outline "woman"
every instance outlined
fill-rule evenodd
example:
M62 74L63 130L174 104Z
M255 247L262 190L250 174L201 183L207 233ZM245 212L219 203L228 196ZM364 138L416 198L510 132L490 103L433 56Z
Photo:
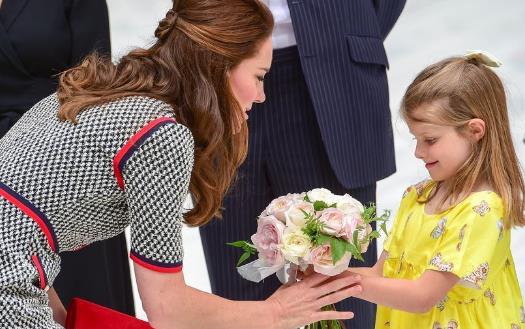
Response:
M1 0L0 8L0 139L19 118L41 99L56 91L59 73L78 64L82 59L94 50L102 54L110 55L110 36L108 14L105 0ZM55 280L54 285L63 303L67 306L72 297L82 297L125 313L134 314L134 309L129 266L125 236L121 234L111 239L97 242L77 252L63 254L61 258L61 275ZM99 264L112 264L108 266Z
M251 302L234 302L201 292L185 285L182 270L183 253L181 239L182 205L189 189L196 207L183 215L188 225L203 225L219 212L222 199L246 153L247 141L246 115L253 103L265 101L262 81L271 64L271 33L274 21L267 8L257 0L229 0L227 7L222 0L177 0L155 32L158 41L150 48L132 51L115 66L110 60L91 55L81 65L62 73L58 93L44 99L24 115L0 142L0 323L15 328L61 328L52 318L51 306L58 321L63 322L63 310L52 289L46 294L59 270L59 252L74 249L121 233L127 225L131 225L131 251L140 297L151 325L156 328L295 328L320 319L351 318L352 312L321 312L319 307L350 297L361 289L353 277L331 280L317 274L281 289L265 301Z

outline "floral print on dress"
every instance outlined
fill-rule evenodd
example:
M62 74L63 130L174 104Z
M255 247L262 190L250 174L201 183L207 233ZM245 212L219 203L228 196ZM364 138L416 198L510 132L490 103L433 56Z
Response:
M430 180L425 180L416 184L414 187L416 190L416 194L417 192L418 197L421 197L425 189L429 183Z
M489 289L487 289L484 293L484 297L487 297L490 301L491 305L496 305L496 298L493 292Z
M441 253L437 253L430 261L430 265L431 265L437 268L441 271L446 272L450 272L453 270L454 264L451 262L444 262L442 258L442 254Z
M446 327L443 327L439 321L435 321L433 324L433 325L432 329L458 329L459 327L459 325L457 321L455 320L450 320L447 325Z
M496 222L497 229L499 230L499 235L498 240L501 240L503 236L504 227L503 220L504 219L501 219Z
M482 200L480 203L472 208L474 212L475 212L481 216L485 216L490 210L490 208L488 204L485 200Z
M437 239L441 236L442 236L445 231L447 220L446 216L445 218L444 216L438 223L437 225L430 234L433 239Z
M483 283L487 278L489 271L489 266L488 262L486 262L478 266L475 271L468 275L462 278L462 283L467 283L467 285L473 284L476 288L481 288L483 284Z
M467 226L467 224L464 224L460 230L459 235L459 241L457 245L456 246L457 251L460 251L461 249L463 240L465 235L465 231Z

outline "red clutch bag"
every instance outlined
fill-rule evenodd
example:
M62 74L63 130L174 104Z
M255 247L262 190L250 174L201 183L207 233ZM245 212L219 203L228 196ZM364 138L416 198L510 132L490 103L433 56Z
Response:
M66 323L66 329L150 329L154 329L146 322L131 316L99 305L79 298L73 298L68 308Z

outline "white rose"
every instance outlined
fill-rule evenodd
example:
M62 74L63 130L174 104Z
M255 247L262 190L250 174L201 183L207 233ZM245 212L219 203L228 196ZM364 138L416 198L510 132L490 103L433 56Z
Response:
M357 215L362 216L360 215L364 212L364 208L362 204L357 200L353 198L350 195L346 194L342 196L337 200L337 205L336 207L343 212L348 215Z
M301 263L302 258L306 257L309 253L311 246L310 238L306 235L300 230L287 230L282 238L282 245L281 250L286 260L298 265Z
M333 200L334 196L328 189L322 188L317 188L307 192L308 197L311 202L319 201L323 201L327 203L328 204L330 200Z
M289 208L289 210L285 212L285 216L286 220L285 222L287 227L294 228L303 228L307 220L303 211L310 214L314 214L314 209L312 204L304 201L296 201L293 206Z

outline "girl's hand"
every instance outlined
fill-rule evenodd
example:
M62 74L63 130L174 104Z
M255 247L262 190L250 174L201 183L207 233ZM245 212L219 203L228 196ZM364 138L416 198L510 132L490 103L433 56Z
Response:
M351 312L339 311L320 311L321 307L335 303L360 293L362 289L359 283L361 279L357 275L338 277L329 277L317 273L313 273L305 277L299 282L284 285L280 288L271 296L267 300L272 306L272 315L274 319L275 326L272 328L285 329L297 328L317 321L324 320L351 319L355 315Z

